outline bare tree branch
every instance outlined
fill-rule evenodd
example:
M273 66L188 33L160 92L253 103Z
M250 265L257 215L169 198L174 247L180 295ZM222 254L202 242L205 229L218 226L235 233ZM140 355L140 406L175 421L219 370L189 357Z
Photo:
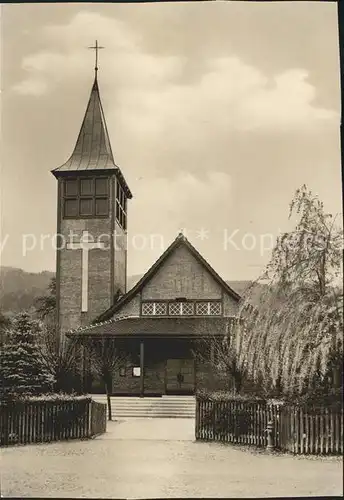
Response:
M115 374L121 367L125 367L130 359L130 358L126 351L120 347L117 339L104 337L92 337L88 338L82 339L82 343L89 357L91 367L104 383L106 391L108 406L108 419L112 421L111 398L113 379Z

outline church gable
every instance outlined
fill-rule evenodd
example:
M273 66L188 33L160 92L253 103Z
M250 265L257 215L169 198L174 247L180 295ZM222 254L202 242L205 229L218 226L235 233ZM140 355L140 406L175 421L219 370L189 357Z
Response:
M107 311L96 319L95 323L101 321L105 321L113 318L133 316L148 315L222 315L229 316L235 314L240 297L213 269L184 236L180 234L176 239L153 265L135 286ZM181 304L188 302L185 306ZM181 303L180 308L177 302Z
M222 288L209 272L190 251L185 245L180 245L170 254L159 268L156 273L143 287L141 292L142 296L142 300L174 300L181 297L188 299L222 299Z

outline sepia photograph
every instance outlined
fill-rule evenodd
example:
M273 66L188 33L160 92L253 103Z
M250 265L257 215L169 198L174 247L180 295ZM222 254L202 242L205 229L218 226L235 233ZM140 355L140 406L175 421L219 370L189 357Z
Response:
M1 496L7 498L99 498L130 499L312 497L343 496L343 214L341 163L341 85L339 5L335 2L303 1L213 1L1 4L0 15L1 44L0 295L0 398Z

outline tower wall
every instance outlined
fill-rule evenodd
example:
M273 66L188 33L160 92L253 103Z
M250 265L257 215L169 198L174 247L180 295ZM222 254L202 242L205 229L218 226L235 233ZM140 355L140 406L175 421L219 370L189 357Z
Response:
M115 271L113 280L115 293L119 289L123 295L126 291L127 271L127 236L126 231L123 230L115 220L115 228L116 242L114 252L114 267Z
M57 307L58 321L60 334L90 324L94 319L112 306L118 289L122 295L126 290L126 256L126 232L119 225L115 219L115 201L116 177L112 176L109 180L109 212L108 217L100 218L63 218L63 189L61 185L63 179L59 178L58 201L58 224L57 231L58 235L57 264ZM88 251L88 312L82 312L82 250L68 248L68 244L81 242L83 231L87 231L93 242L102 242L106 248L94 248Z

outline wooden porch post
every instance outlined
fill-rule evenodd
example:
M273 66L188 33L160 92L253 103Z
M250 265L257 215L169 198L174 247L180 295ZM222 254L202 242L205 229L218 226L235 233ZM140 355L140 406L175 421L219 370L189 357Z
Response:
M140 342L140 397L144 397L144 342L142 339Z
M214 343L215 342L211 341L210 350L210 362L213 363L214 363L215 359L215 348Z

